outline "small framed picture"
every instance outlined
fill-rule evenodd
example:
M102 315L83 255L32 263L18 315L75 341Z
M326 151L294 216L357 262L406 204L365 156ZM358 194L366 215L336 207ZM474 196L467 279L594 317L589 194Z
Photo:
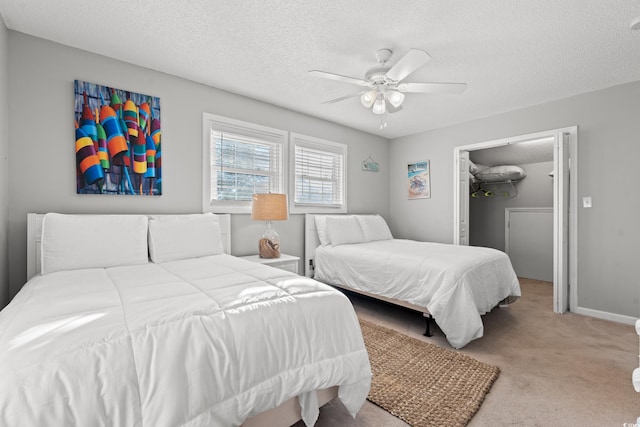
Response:
M411 199L430 198L430 160L408 163L407 172L408 198Z

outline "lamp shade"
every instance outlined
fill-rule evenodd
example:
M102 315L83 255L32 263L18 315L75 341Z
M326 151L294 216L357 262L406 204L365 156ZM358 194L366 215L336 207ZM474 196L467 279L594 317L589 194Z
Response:
M288 220L288 210L287 195L285 194L269 193L253 194L252 212L251 216L252 220L264 220L268 221L275 220Z
M372 112L375 114L384 114L386 110L385 99L384 95L380 94L374 103L372 108Z
M377 97L377 90L373 89L369 91L364 93L361 97L361 101L362 105L366 108L370 108L373 104L375 101Z
M393 90L386 92L386 96L389 101L393 107L397 108L403 103L405 96L404 94L398 91Z

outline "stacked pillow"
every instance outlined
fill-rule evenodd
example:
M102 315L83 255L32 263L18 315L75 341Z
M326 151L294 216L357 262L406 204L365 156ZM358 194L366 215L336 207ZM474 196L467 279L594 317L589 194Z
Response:
M526 177L526 173L523 168L515 165L502 165L500 166L495 166L484 169L475 174L476 178L481 181L492 182L514 180L519 180Z
M361 243L373 241L394 239L384 219L379 215L317 215L315 218L316 228L321 245L325 246L328 245L336 246L346 244Z
M505 165L493 166L491 167L475 163L469 160L469 166L470 182L476 181L492 182L514 180L519 180L526 177L526 171L518 165Z
M204 214L168 215L150 218L148 238L149 248L149 255L152 262L159 263L183 259L222 254L223 250L219 220L217 216L211 213Z
M59 271L89 268L102 268L131 265L144 264L148 263L147 238L148 217L141 215L71 215L51 213L45 215L42 224L41 255L41 274Z
M211 213L187 215L163 215L149 217L145 215L73 215L50 213L44 216L42 227L41 252L41 274L59 271L89 268L101 268L145 264L150 260L155 263L220 254L223 253L221 230L218 216Z

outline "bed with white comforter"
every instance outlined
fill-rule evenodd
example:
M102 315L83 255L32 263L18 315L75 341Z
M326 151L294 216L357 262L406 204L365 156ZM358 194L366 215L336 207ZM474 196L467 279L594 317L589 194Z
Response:
M224 254L101 268L77 268L48 271L31 279L0 314L0 426L22 426L238 426L247 419L299 395L304 421L312 426L318 413L314 390L339 385L339 397L354 416L368 395L371 373L367 354L354 310L344 295L314 280Z
M334 218L329 217L317 228L319 235L323 227L327 235L319 239L321 243L314 251L314 277L321 282L408 303L414 306L426 308L436 321L453 348L461 348L471 341L482 336L484 330L481 316L506 299L511 303L521 295L520 286L509 259L505 253L494 249L398 239L393 239L383 219L375 215L357 215Z

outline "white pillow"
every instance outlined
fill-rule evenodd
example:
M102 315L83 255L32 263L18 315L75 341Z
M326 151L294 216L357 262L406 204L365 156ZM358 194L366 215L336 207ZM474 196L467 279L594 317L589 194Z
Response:
M148 217L141 215L72 215L49 213L44 216L42 226L41 257L41 270L42 274L58 271L88 268L103 268L116 266L144 264L148 263L147 234Z
M153 217L149 221L149 252L152 262L159 263L176 260L222 254L223 250L219 218L211 213L199 214L172 215Z
M363 234L364 242L372 241L387 240L394 239L387 224L384 219L379 215L359 215L357 217Z
M469 165L469 173L473 175L478 171L476 164L471 160L468 161Z
M326 218L327 230L330 240L332 246L336 246L344 244L361 243L365 241L360 225L356 217L351 215L346 215L344 216L331 216Z
M469 161L469 171L472 175L476 175L480 172L489 168L489 166L484 165L480 164L476 164L470 160Z
M526 177L526 173L523 168L516 165L502 165L500 166L493 166L481 171L476 174L476 178L482 181L489 181L487 182L496 181L517 180L522 179Z
M315 222L317 234L321 245L324 246L331 244L327 231L326 220L327 216L323 215L315 215Z

